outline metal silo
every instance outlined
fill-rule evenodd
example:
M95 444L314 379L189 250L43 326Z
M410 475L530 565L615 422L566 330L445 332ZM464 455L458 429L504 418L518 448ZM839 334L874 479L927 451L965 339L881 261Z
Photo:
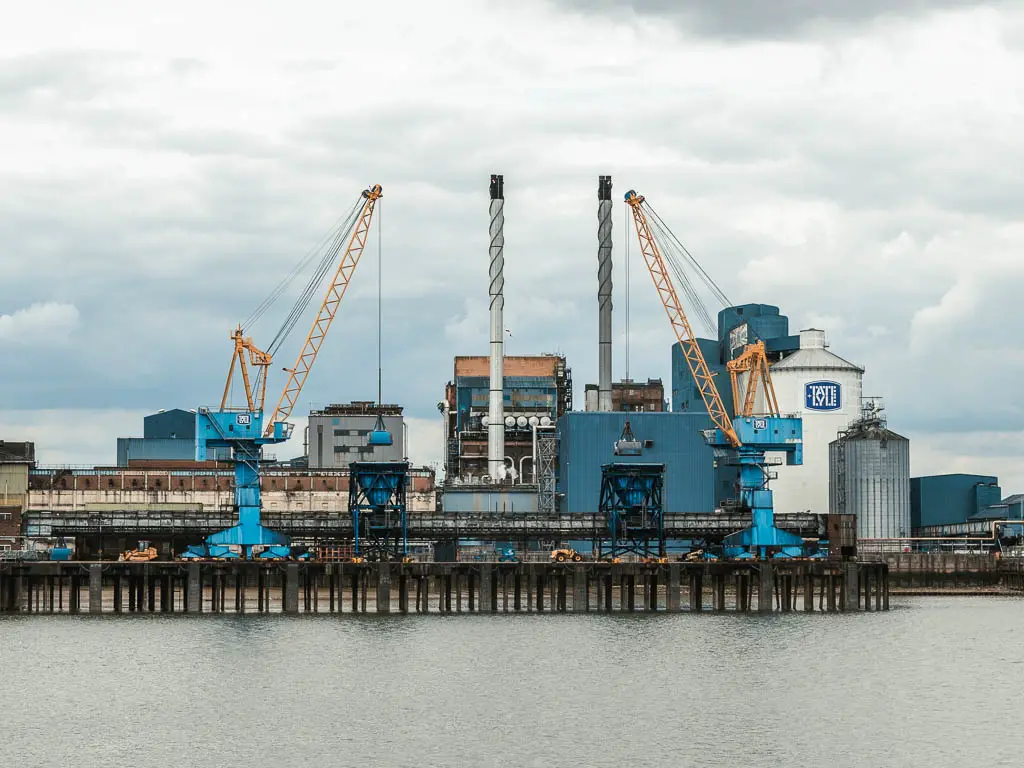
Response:
M829 444L830 469L829 474L830 512L857 515L857 539L887 539L909 537L911 532L909 439L887 429L880 400L866 400L863 406L861 416Z

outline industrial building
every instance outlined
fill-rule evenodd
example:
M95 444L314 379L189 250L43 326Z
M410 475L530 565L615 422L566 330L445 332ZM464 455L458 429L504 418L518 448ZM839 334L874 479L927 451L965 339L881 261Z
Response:
M560 496L560 511L567 513L597 512L603 464L619 463L665 464L663 507L666 513L712 512L713 508L713 452L704 439L702 431L710 426L708 417L701 414L653 413L597 413L576 412L564 415L558 422L559 445L558 488ZM637 455L618 455L615 450L616 441L621 437L627 421L640 447Z
M122 467L155 465L170 466L177 464L184 466L193 466L196 462L196 411L175 408L158 412L144 417L143 437L117 437L117 466ZM211 448L207 456L211 463L230 460L230 450L226 448Z
M27 504L29 470L35 465L35 445L30 442L12 442L0 440L0 551L16 548L21 532L22 516Z
M880 401L870 399L863 404L861 417L829 444L830 468L829 472L830 512L842 515L855 514L858 539L883 539L908 537L911 533L910 445L908 439L888 429Z
M572 387L571 372L565 357L548 354L535 356L507 356L503 358L503 380L500 416L503 428L503 458L508 468L514 470L517 478L533 477L533 467L528 464L532 457L535 427L552 429L557 419L572 409ZM488 429L490 425L490 395L489 358L482 356L459 356L454 359L454 377L447 385L441 408L445 431L446 479L470 482L488 477Z
M981 475L956 473L943 475L915 477L910 480L911 525L914 530L936 526L960 524L982 514L988 509L1001 504L1001 490L997 477Z
M611 383L611 411L620 412L663 412L668 410L662 379L649 379L645 382L637 382L629 379ZM585 410L589 412L600 411L599 384L586 384L585 389Z
M771 377L781 414L801 416L803 433L803 465L787 467L771 480L776 513L827 512L829 503L829 444L859 415L864 369L829 351L824 330L806 329L795 335L789 334L789 320L773 305L749 304L725 308L718 313L718 339L697 339L727 407L733 409L733 392L726 365L741 353L748 343L763 341L771 364ZM706 408L678 343L672 347L672 411L688 413L707 413ZM731 497L731 488L735 482L735 468L722 464L716 470L715 491L716 503L722 503ZM737 384L743 389L747 374L740 374ZM755 410L764 413L764 404L760 397Z
M369 401L356 401L346 404L333 404L318 410L312 410L309 415L308 430L305 442L309 469L346 468L353 461L378 461L385 462L405 460L407 456L408 436L402 406L386 404L379 406ZM376 426L378 415L382 418L386 430L395 437L391 445L370 445L367 439Z

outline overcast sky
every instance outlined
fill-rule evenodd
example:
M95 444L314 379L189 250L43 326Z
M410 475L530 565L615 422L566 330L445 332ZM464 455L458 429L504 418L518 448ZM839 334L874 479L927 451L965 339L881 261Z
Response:
M23 5L0 26L0 357L0 439L36 439L40 460L56 463L112 463L116 436L141 434L143 413L218 402L230 353L229 330L249 313L369 184L383 184L380 226L384 276L384 397L408 409L414 461L437 461L441 445L437 411L455 354L487 354L487 178L505 174L507 354L566 353L578 388L596 379L596 186L599 173L614 176L616 378L624 370L624 191L643 192L733 301L777 303L796 329L824 327L833 351L867 368L865 393L885 396L891 428L910 437L914 474L962 471L998 474L1006 490L1023 491L1021 298L1024 294L1022 86L1024 82L1024 9L1013 3L720 0L684 14L670 0L330 3L324 1L124 3L53 1ZM374 237L300 402L301 407L376 397L376 241ZM670 380L671 331L631 240L630 374ZM258 344L272 338L288 307L283 303L252 331ZM310 319L305 318L277 362L291 365ZM277 370L271 398L285 382Z

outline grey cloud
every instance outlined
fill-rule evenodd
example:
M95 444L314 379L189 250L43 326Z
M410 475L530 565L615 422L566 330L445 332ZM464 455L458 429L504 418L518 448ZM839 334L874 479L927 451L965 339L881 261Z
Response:
M753 0L703 0L686 4L670 0L557 0L556 5L563 5L576 10L616 15L629 14L672 21L684 29L698 34L723 38L777 39L793 37L822 27L862 24L883 16L912 16L936 10L992 4L979 0L780 0L770 3Z

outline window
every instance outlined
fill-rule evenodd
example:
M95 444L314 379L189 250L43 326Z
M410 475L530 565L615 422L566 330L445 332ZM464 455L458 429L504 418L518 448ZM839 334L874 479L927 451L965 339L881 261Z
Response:
M0 512L0 521L8 521L12 519L12 513L8 512Z

